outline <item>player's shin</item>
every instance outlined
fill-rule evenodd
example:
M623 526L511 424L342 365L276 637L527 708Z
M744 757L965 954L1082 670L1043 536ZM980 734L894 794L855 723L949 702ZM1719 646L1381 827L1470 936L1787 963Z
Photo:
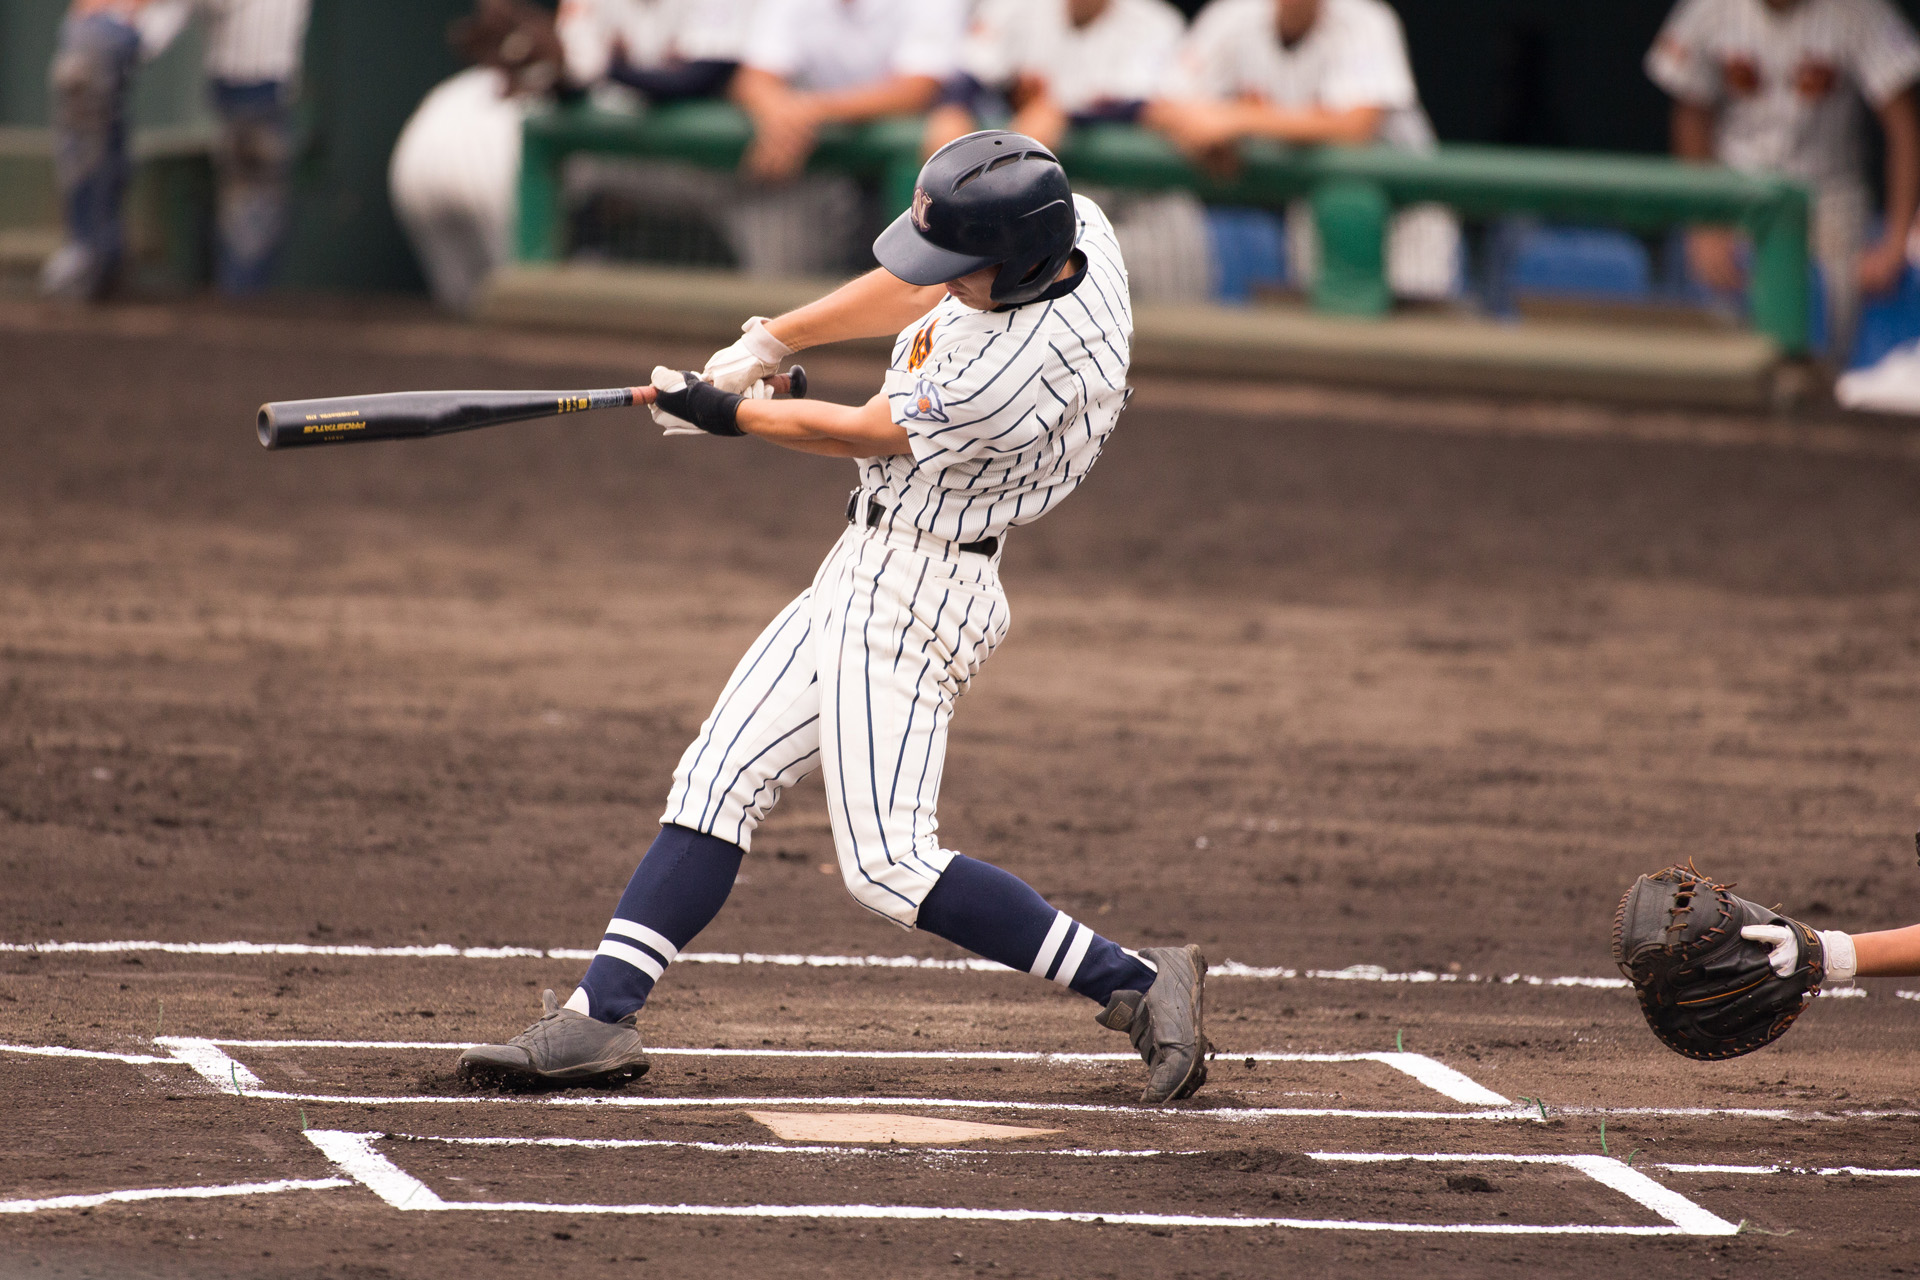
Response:
M1048 904L1037 892L1013 874L963 855L956 854L920 907L916 926L996 962L1049 979L1105 1005L1115 990L1146 991L1153 983L1155 972L1133 954Z
M730 893L744 854L740 846L685 827L665 825L631 878L588 971L565 1007L611 1023L641 1008L666 967L718 913Z

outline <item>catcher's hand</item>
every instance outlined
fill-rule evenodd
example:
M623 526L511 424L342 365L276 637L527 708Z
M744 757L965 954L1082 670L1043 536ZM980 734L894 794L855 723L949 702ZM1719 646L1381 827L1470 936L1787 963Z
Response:
M1613 940L1614 960L1636 988L1643 1012L1656 1036L1680 1054L1703 1060L1729 1059L1762 1047L1786 1032L1828 976L1826 950L1821 934L1809 926L1745 900L1699 873L1689 864L1641 876L1624 896L1616 913Z

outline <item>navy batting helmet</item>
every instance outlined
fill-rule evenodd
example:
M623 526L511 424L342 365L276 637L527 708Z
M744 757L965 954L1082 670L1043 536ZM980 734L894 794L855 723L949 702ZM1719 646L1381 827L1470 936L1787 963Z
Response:
M898 278L918 286L944 283L990 266L1001 266L990 295L1001 307L1033 301L1051 285L1073 250L1078 221L1068 180L1056 157L1036 140L1021 134L997 130L972 133L946 145L927 160L918 177L912 205L877 238L872 248L879 263Z

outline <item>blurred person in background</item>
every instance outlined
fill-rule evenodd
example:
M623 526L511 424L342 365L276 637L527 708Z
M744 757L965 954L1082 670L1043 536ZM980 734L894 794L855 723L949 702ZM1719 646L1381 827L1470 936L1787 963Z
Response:
M1719 162L1743 171L1777 173L1808 184L1814 194L1811 247L1825 282L1829 358L1844 366L1851 347L1862 294L1884 293L1896 287L1907 266L1906 242L1920 196L1920 117L1916 116L1914 84L1920 76L1920 40L1887 0L1680 0L1645 60L1647 73L1672 99L1672 150L1686 160ZM1745 285L1742 237L1731 227L1701 227L1688 234L1688 264L1699 282L1731 292ZM1866 244L1872 204L1865 174L1860 100L1873 106L1886 138L1884 228L1872 245Z
M962 48L959 71L944 88L940 104L929 117L922 147L926 154L988 123L1030 136L1057 150L1070 127L1099 123L1133 123L1164 84L1185 31L1185 17L1165 0L980 0ZM1132 296L1141 301L1200 301L1209 294L1211 268L1204 208L1185 192L1133 193L1085 191L1108 211L1126 262Z
M522 127L528 108L557 99L573 99L603 84L618 84L648 103L718 96L726 91L736 66L748 0L563 0L557 16L528 0L482 0L471 17L455 24L450 41L471 67L433 89L411 116L395 145L388 172L392 200L439 305L461 313L470 309L487 278L510 259L517 212ZM569 191L617 180L591 166L569 175ZM664 199L674 197L670 181L641 184Z
M60 30L49 75L56 172L66 239L43 269L41 291L48 297L86 301L100 300L119 283L125 252L122 205L130 176L127 109L137 65L163 52L197 11L207 19L205 68L220 127L214 157L217 186L216 281L223 292L235 296L256 293L268 285L288 223L292 115L309 9L308 0L72 0Z
M755 273L785 275L844 271L854 264L867 219L858 185L842 175L802 173L823 125L864 123L887 117L920 114L932 106L957 68L966 15L964 0L759 0L731 94L751 119L755 136L741 164L746 181L728 212L729 236L744 268Z
M1245 139L1262 138L1297 144L1387 145L1422 151L1435 146L1434 130L1420 104L1399 19L1383 0L1213 0L1197 15L1164 95L1146 106L1141 119L1205 165L1231 166L1234 146ZM1451 296L1458 286L1460 233L1456 218L1441 205L1415 205L1398 211L1391 220L1386 250L1388 283L1400 297L1433 300ZM1318 236L1309 205L1299 201L1289 208L1286 227L1290 274L1304 286L1317 276Z

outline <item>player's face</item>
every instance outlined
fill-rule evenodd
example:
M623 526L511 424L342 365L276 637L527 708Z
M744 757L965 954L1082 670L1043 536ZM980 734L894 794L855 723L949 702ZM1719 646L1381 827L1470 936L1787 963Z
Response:
M1000 269L998 265L990 266L948 282L946 288L950 296L971 308L989 312L996 305L991 296L992 287Z

